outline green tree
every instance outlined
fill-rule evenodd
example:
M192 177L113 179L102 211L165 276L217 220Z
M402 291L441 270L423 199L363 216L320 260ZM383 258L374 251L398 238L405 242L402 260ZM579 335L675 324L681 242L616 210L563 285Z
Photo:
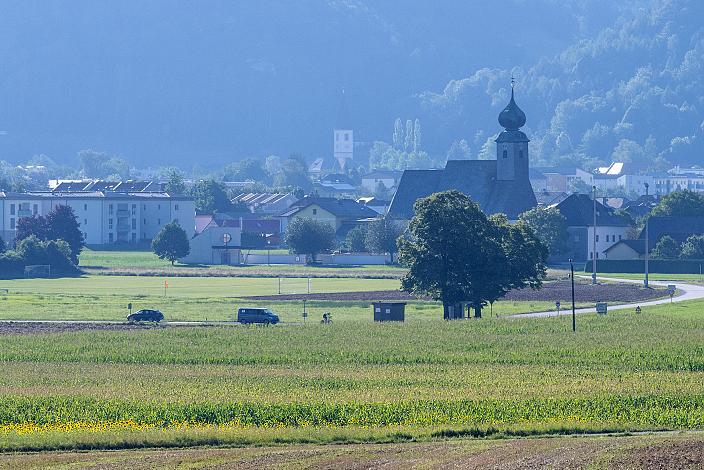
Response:
M402 150L405 142L404 131L403 124L400 118L396 118L394 125L394 130L392 138L393 147L398 150Z
M78 153L79 160L81 161L81 171L85 177L98 178L108 178L114 180L129 179L129 164L121 157L111 156L104 152L99 152L89 149L83 150Z
M231 202L222 183L210 179L198 181L191 189L190 194L195 200L195 207L198 214L210 214L216 212L228 212L231 208Z
M35 236L40 240L46 240L48 232L47 222L45 217L38 215L34 215L30 217L22 217L17 220L15 236L15 241L21 241L31 236Z
M681 245L674 240L671 236L667 235L661 237L657 243L652 251L653 258L664 259L678 259L681 255Z
M451 190L420 199L414 205L415 214L409 225L409 237L399 239L399 262L410 269L402 280L402 290L419 295L427 295L442 302L446 316L450 307L460 302L469 301L475 309L475 316L480 317L482 305L497 299L510 289L527 286L539 287L545 274L545 260L548 251L522 222L515 229L503 218L487 218L478 205L459 191Z
M301 162L299 158L289 158L282 163L281 168L274 178L274 185L280 188L287 187L302 188L306 191L312 188L312 182L308 176L307 169L304 163Z
M345 245L346 249L352 252L364 252L366 249L365 242L367 231L367 227L363 225L358 225L350 230L347 234L345 240Z
M519 216L519 220L526 224L533 232L548 250L551 255L557 255L564 251L567 247L568 236L566 219L556 207L548 207L538 206L523 213Z
M406 122L405 136L404 145L404 151L408 152L412 151L413 147L414 135L414 131L413 122L410 118Z
M49 240L64 240L68 245L70 249L71 257L72 262L77 265L80 253L85 245L85 240L83 232L81 232L79 223L72 208L67 205L57 205L46 217L47 232L46 237Z
M655 207L651 210L651 216L668 216L691 217L699 217L704 216L704 195L687 189L676 191L664 196Z
M419 153L421 146L421 126L420 122L417 117L414 122L413 141L413 153Z
M165 191L170 194L175 194L180 195L186 193L186 189L183 172L176 168L170 168L165 175L167 180L165 187Z
M681 257L685 259L696 259L700 260L704 259L704 235L690 235L687 239L682 245L681 252Z
M389 253L390 257L390 262L394 263L394 255L397 249L397 240L403 232L403 228L399 223L388 217L379 217L368 224L365 239L365 245L367 250L374 253Z
M228 181L242 181L251 180L257 182L263 182L268 181L269 175L260 159L252 158L248 158L236 163L225 167L224 174L224 179Z
M7 251L7 247L6 242L2 239L4 238L0 237L0 254L1 254Z
M314 220L310 218L295 218L288 225L286 229L285 242L295 253L307 255L309 262L315 263L317 254L332 249L335 242L335 235L334 230L330 224Z
M176 221L172 221L164 226L157 234L152 241L152 251L161 259L168 259L174 265L175 261L186 256L190 253L190 244L186 233Z

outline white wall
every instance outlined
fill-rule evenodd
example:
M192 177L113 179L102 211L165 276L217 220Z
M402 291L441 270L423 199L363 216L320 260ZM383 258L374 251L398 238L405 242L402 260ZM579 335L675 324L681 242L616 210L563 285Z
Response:
M621 239L625 239L628 227L597 226L596 234L598 238L596 245L596 250L598 254L597 259L603 259L604 255L603 252ZM594 227L588 227L587 248L588 259L592 259Z

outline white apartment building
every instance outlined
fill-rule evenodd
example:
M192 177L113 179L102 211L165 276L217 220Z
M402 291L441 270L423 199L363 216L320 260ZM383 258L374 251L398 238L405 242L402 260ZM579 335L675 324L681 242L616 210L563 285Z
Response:
M119 243L136 243L151 240L166 223L176 220L186 232L190 240L195 232L195 204L193 198L161 192L117 192L104 191L50 192L38 192L18 193L0 192L0 236L7 242L14 240L18 220L23 217L30 217L34 215L46 215L57 205L67 205L72 208L88 245L97 245Z

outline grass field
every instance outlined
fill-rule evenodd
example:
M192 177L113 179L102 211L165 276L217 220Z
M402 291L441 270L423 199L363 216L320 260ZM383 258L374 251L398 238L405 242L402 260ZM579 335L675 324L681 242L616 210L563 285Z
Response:
M568 318L528 320L486 318L480 321L412 321L402 324L379 324L351 319L332 325L250 327L168 328L131 331L91 331L67 333L3 335L0 351L0 448L6 450L56 448L114 448L150 445L249 444L312 442L398 441L459 436L510 435L650 429L702 429L704 421L704 301L652 307L643 314L583 315L578 320L578 334L572 334Z

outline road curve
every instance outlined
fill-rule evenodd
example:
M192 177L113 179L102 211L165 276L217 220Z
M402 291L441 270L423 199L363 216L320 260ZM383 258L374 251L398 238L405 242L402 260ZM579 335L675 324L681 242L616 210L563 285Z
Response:
M637 303L631 303L607 306L609 311L617 310L634 309L639 305L641 308L673 302L681 302L700 299L704 298L704 285L681 283L678 281L650 281L650 285L662 286L666 286L670 284L675 284L680 294L671 299L665 298ZM558 311L543 311L510 315L509 318L537 318L554 317L558 316ZM601 280L625 283L642 284L644 280L640 280L606 277L597 277ZM587 308L580 308L575 310L575 314L596 313L596 307L591 307ZM571 308L568 307L560 311L560 315L571 314ZM585 276L577 276L586 279L591 279L591 277Z

